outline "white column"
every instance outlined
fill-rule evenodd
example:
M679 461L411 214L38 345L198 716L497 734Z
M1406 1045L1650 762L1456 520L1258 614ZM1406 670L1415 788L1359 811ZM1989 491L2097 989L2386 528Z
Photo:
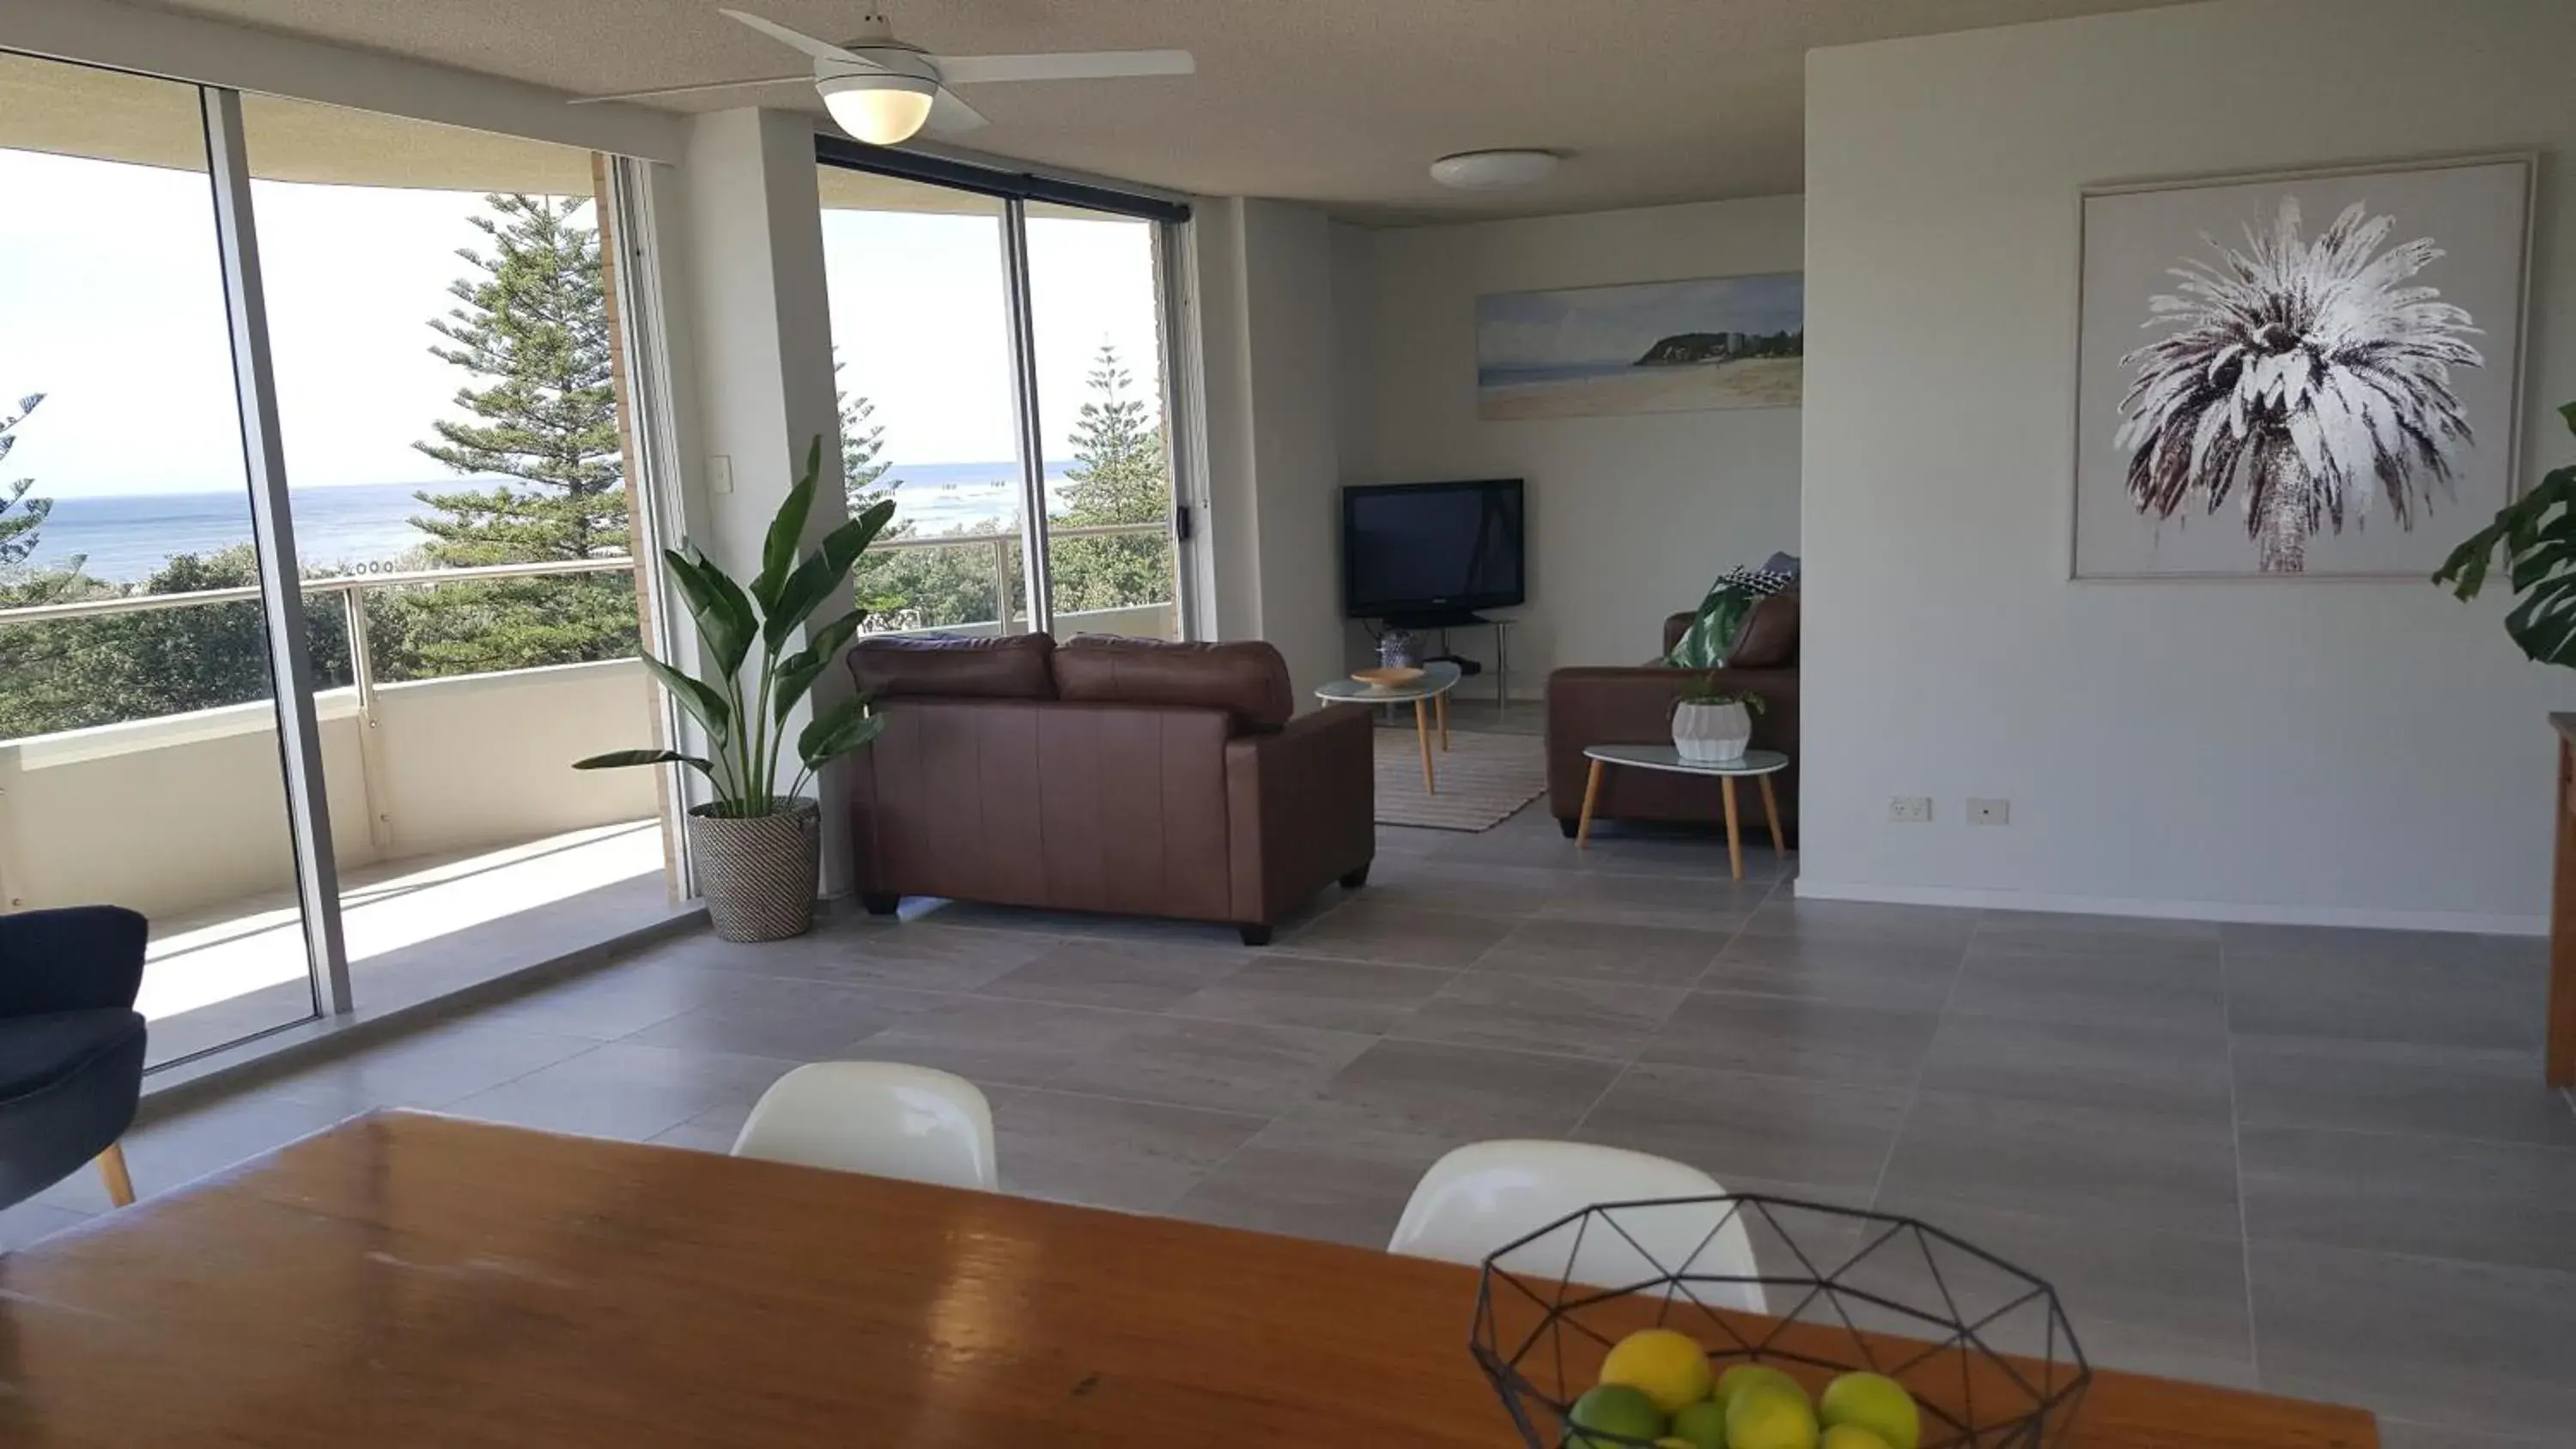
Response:
M811 118L792 113L741 108L689 118L683 167L656 175L656 221L663 234L663 282L670 301L670 339L687 542L741 581L756 574L768 524L792 485L815 438L823 440L820 484L806 539L809 546L846 519L838 441L838 414ZM841 894L846 884L847 839L841 783L835 770L821 782L825 892ZM813 705L827 705L849 693L847 673L836 666L815 686ZM816 620L830 619L850 606L846 588L816 612ZM811 705L789 724L790 752L794 733L811 714ZM795 769L791 762L776 783L783 790Z

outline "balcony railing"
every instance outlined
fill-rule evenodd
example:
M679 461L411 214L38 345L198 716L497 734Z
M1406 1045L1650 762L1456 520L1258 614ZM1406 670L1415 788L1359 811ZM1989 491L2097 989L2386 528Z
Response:
M869 621L866 632L896 634L935 632L1008 634L1025 631L1028 624L1020 558L1021 536L1016 529L877 539L861 566L860 591L866 594L872 561L881 571L887 560L904 551L967 550L984 554L971 568L979 582L989 580L989 591L976 594L982 617L936 617L959 612L939 607L936 600L926 611L921 600ZM1176 592L1167 579L1160 599L1118 601L1085 608L1057 609L1060 633L1074 629L1178 639ZM1118 537L1171 538L1171 524L1160 521L1094 525L1049 525L1049 542Z
M649 680L633 657L531 667L388 675L373 635L368 600L386 591L632 571L632 559L610 559L338 574L301 580L309 619L337 619L348 635L345 656L334 647L315 699L335 843L344 867L507 845L656 815L656 788L648 771L571 772L571 759L649 740L656 709ZM273 711L265 669L250 669L229 703L0 739L0 910L117 899L157 916L191 913L280 890L293 882ZM881 539L869 557L930 549L968 550L981 588L944 618L894 617L887 632L1011 633L1026 629L1015 532ZM258 603L259 589L242 586L0 609L0 631L173 610ZM1058 613L1059 629L1177 638L1177 609L1169 598ZM1169 535L1166 524L1057 527L1054 538Z

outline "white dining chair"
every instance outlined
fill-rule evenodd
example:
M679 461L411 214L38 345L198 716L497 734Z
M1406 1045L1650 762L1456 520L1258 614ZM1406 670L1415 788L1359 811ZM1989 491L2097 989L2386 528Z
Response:
M757 1102L735 1143L731 1154L962 1188L997 1190L998 1182L992 1114L986 1097L970 1081L943 1071L894 1062L823 1062L798 1067L775 1082Z
M1704 1172L1667 1159L1623 1149L1555 1141L1499 1140L1472 1144L1447 1153L1427 1171L1412 1194L1388 1248L1391 1253L1475 1265L1512 1242L1592 1205L1720 1196L1726 1191ZM1579 1244L1572 1224L1514 1251L1500 1265L1526 1277L1619 1288L1678 1270L1748 1281L1691 1284L1693 1295L1709 1306L1767 1311L1746 1223L1725 1204L1692 1203L1621 1209L1616 1220L1627 1236L1596 1219L1582 1228Z

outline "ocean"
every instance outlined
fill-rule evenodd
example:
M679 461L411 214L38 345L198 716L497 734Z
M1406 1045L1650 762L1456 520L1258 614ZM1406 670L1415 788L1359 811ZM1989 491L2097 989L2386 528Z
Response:
M247 493L196 492L57 498L29 562L37 568L66 564L79 555L89 576L120 583L144 580L176 553L208 553L251 540ZM411 483L310 487L293 490L294 523L300 560L308 568L343 568L390 562L418 547L427 538L408 521L427 511L415 493L488 488L503 480L450 478ZM885 478L898 481L896 519L933 534L1017 517L1017 463L1005 461L895 465ZM1070 460L1050 460L1045 466L1051 494L1061 494ZM41 478L30 494L45 496Z

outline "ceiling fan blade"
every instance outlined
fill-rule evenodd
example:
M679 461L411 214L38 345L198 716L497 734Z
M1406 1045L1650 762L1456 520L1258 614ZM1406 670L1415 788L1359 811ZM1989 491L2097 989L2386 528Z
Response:
M1063 80L1194 74L1196 61L1190 53L1179 49L1014 55L933 57L947 83Z
M812 84L814 77L810 71L791 75L651 88L615 93L574 97L567 102L576 105L643 100L664 97L721 90L791 83Z
M926 121L926 129L943 134L954 134L972 131L989 124L984 116L943 86L934 94L932 106Z
M840 46L816 38L745 11L719 7L719 12L773 39L820 59L853 63L873 69L884 69L875 62Z

